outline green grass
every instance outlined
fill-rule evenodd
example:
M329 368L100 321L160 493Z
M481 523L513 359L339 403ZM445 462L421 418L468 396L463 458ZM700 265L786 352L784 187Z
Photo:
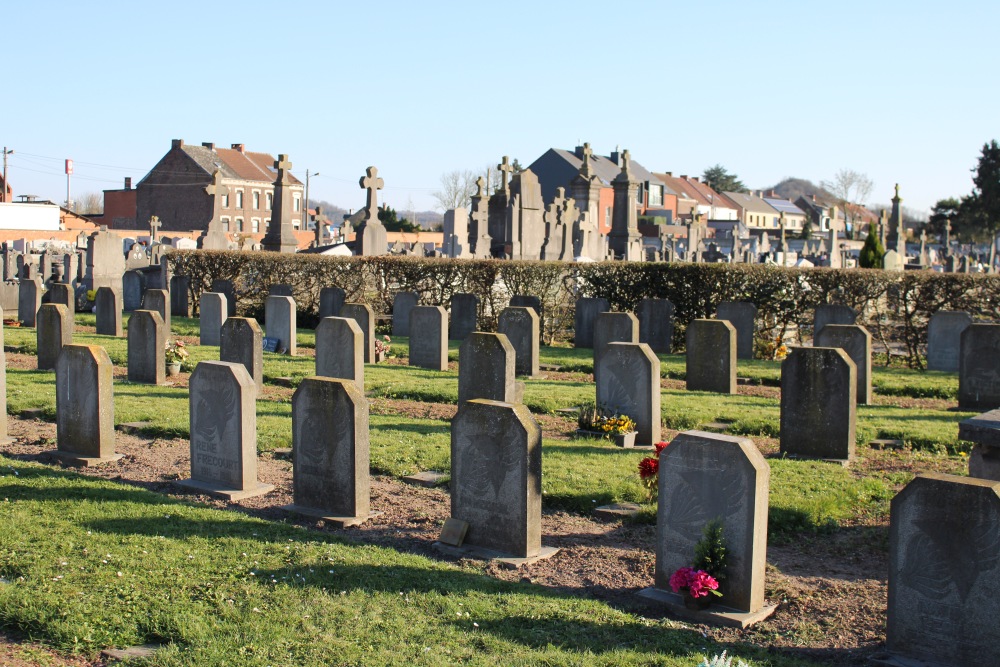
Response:
M384 548L350 543L326 534L174 500L144 490L0 457L0 578L0 626L67 651L92 655L102 647L152 643L164 645L146 665L435 665L460 663L474 665L656 665L687 667L723 649L763 666L790 667L815 664L742 645L716 645L695 630L618 611L602 602L569 596L536 586L499 581L472 567L460 567Z

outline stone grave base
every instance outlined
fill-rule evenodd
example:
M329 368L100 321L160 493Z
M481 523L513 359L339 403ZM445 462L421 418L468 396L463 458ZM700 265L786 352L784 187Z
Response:
M979 444L975 444L969 456L969 476L981 479L1000 481L1000 448Z
M931 662L890 654L878 654L869 659L870 664L882 667L941 667L941 663Z
M155 652L162 647L160 645L152 644L145 644L147 645L134 646L122 649L106 649L101 651L101 656L111 661L124 661L139 658L152 658Z
M371 512L366 516L331 516L323 510L314 508L300 506L293 504L281 506L280 508L288 512L308 517L322 520L327 523L341 529L362 524L374 517L380 516L384 512Z
M817 461L835 464L847 468L853 462L849 459L819 458L798 455L790 453L780 452L779 455L790 460Z
M135 422L131 422L119 424L116 428L120 431L127 434L135 434L139 432L143 429L151 425L151 422L147 421L139 421Z
M490 549L468 545L456 547L439 542L433 542L434 548L444 554L456 557L490 560L500 564L509 569L517 569L525 565L529 565L550 558L558 552L560 548L542 546L537 555L524 558L514 556Z
M186 479L175 482L178 485L199 492L218 497L231 501L235 501L266 494L274 489L274 485L269 484L259 483L255 486L247 489L229 489L220 487L213 483L200 481L192 479Z
M422 471L412 475L405 476L401 479L405 482L425 487L432 488L440 485L450 478L449 474L431 471Z
M687 618L697 622L706 624L744 629L767 618L773 614L778 605L765 606L756 612L749 613L714 604L703 610L690 609L685 606L682 596L669 591L653 587L649 587L639 592L640 596L662 604L673 614Z
M114 454L110 456L102 457L91 457L71 452L67 452L58 450L50 450L43 453L55 458L65 465L77 467L93 467L113 463L123 458L123 454Z
M595 508L594 517L605 520L616 520L634 517L638 515L641 509L640 505L635 503L626 502L622 503L616 503Z

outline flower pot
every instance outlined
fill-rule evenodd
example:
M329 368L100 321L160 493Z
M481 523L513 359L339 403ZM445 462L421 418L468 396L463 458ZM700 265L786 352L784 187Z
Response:
M175 363L170 363L166 364L166 369L167 375L172 377L179 375L181 369L181 365L180 361Z
M634 448L637 435L637 431L633 431L623 434L616 434L612 435L612 439L615 445L622 448Z
M702 610L706 609L711 605L713 596L711 594L698 597L697 598L692 596L686 588L683 592L683 598L684 604L687 609L698 610Z

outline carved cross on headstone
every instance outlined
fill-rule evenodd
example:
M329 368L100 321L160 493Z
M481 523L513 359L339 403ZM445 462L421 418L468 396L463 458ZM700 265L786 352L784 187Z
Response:
M628 149L625 149L621 155L622 167L621 173L631 178L631 158L630 153Z
M367 199L365 217L366 221L377 219L377 191L384 187L384 179L378 177L378 171L376 167L371 166L366 169L366 176L360 179L360 187L367 190Z
M149 222L150 230L151 241L151 245L156 243L156 238L158 229L162 226L162 224L158 217L154 215L150 218Z
M509 157L503 155L502 162L496 166L501 172L501 180L502 178L501 188L504 192L508 192L508 177L514 170L513 166L509 161Z
M473 196L477 197L481 197L485 196L486 180L480 176L476 181L477 193Z
M591 160L593 153L589 143L584 143L582 162L580 172L581 175L588 179L592 176L591 164Z

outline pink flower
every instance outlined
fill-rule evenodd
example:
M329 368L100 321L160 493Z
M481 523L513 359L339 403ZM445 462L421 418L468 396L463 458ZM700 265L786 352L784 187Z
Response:
M670 579L669 584L675 593L680 592L680 590L688 587L691 577L694 573L693 569L689 567L682 567L673 573Z
M702 570L695 570L689 567L681 567L671 577L669 583L672 590L677 593L684 589L688 589L689 594L694 598L706 596L712 591L717 590L719 586L718 581L706 572Z

